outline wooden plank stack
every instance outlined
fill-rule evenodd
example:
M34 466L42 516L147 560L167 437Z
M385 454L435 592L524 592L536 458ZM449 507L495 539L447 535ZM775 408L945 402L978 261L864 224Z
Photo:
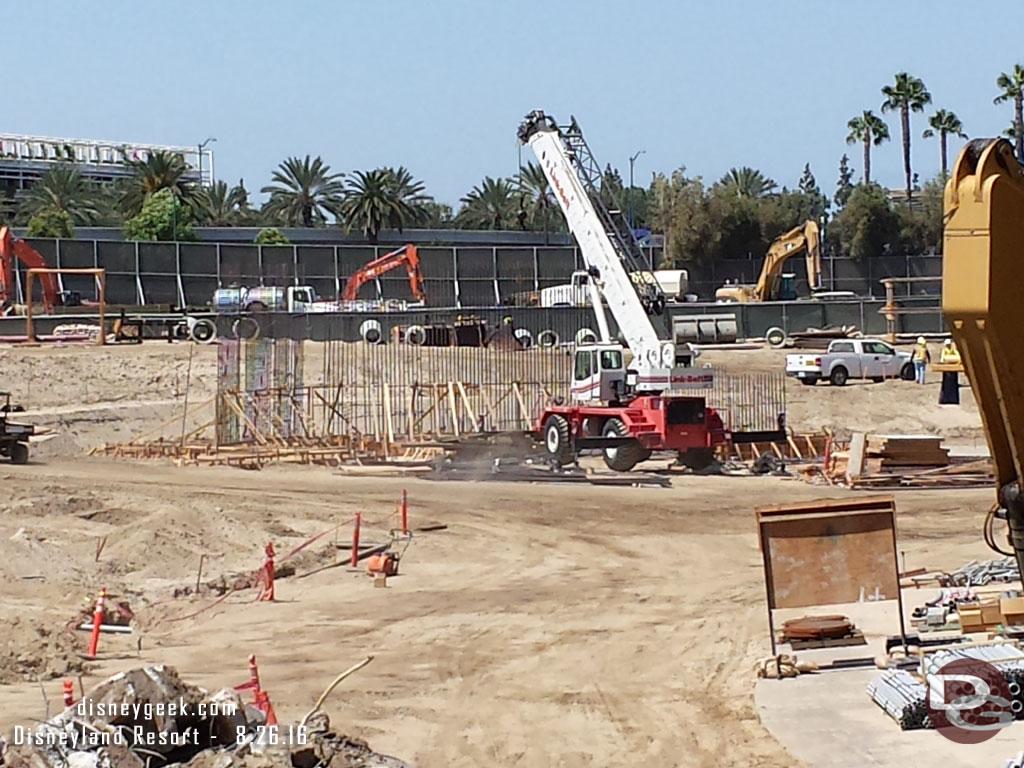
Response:
M942 437L922 436L885 435L868 437L867 458L880 458L880 469L885 470L906 467L939 467L948 466L950 462L948 449L942 447Z

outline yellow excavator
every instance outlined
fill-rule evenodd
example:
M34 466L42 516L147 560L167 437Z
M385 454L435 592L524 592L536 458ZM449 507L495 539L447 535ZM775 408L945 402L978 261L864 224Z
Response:
M944 191L943 310L980 411L997 479L996 503L990 510L984 525L986 543L1001 554L1014 556L1024 574L1024 498L1021 481L1024 470L1024 324L1019 311L1024 290L1024 170L1015 157L1012 145L1004 139L975 139L962 150ZM1010 552L996 541L994 527L996 519L1008 521Z
M795 291L790 291L790 296L780 296L783 279L782 269L788 259L805 251L808 281L812 291L820 289L821 257L820 226L816 220L808 220L802 224L776 238L769 247L756 285L725 285L717 290L715 297L717 302L758 302L778 299L796 298Z

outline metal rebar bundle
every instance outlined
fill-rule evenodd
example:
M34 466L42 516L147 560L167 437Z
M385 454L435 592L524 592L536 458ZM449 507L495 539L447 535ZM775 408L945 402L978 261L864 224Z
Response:
M984 586L994 582L1003 583L1014 581L1020 579L1020 574L1014 557L1004 557L981 562L972 561L949 575L948 584L954 586Z
M927 709L927 687L906 671L897 669L887 671L871 680L867 687L867 691L872 700L897 722L902 730L929 728L931 724Z

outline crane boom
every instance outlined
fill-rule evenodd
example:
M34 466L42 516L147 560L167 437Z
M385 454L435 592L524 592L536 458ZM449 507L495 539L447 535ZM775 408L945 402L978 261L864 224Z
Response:
M355 300L362 285L404 264L407 270L411 292L416 299L422 302L426 301L423 278L417 249L414 244L406 244L400 248L390 252L366 264L349 278L343 291L342 299L348 301Z
M655 388L644 384L661 384L668 389L675 378L668 369L692 365L693 350L687 345L676 346L660 339L648 315L662 312L665 298L655 279L634 281L630 274L650 272L636 257L641 254L631 232L625 234L594 193L593 168L598 168L574 119L568 129L560 129L552 118L537 110L527 116L518 133L520 142L530 146L551 186L571 230L577 241L588 272L598 287L635 359L641 388ZM595 301L595 311L600 319L602 310L599 302Z

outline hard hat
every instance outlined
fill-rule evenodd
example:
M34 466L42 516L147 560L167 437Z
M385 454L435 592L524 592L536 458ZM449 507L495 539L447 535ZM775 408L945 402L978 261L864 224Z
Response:
M925 337L921 336L919 336L917 340L918 345L919 344L924 344L927 342L926 341Z
M946 339L944 343L947 346L951 346L953 342L952 343L952 339Z

